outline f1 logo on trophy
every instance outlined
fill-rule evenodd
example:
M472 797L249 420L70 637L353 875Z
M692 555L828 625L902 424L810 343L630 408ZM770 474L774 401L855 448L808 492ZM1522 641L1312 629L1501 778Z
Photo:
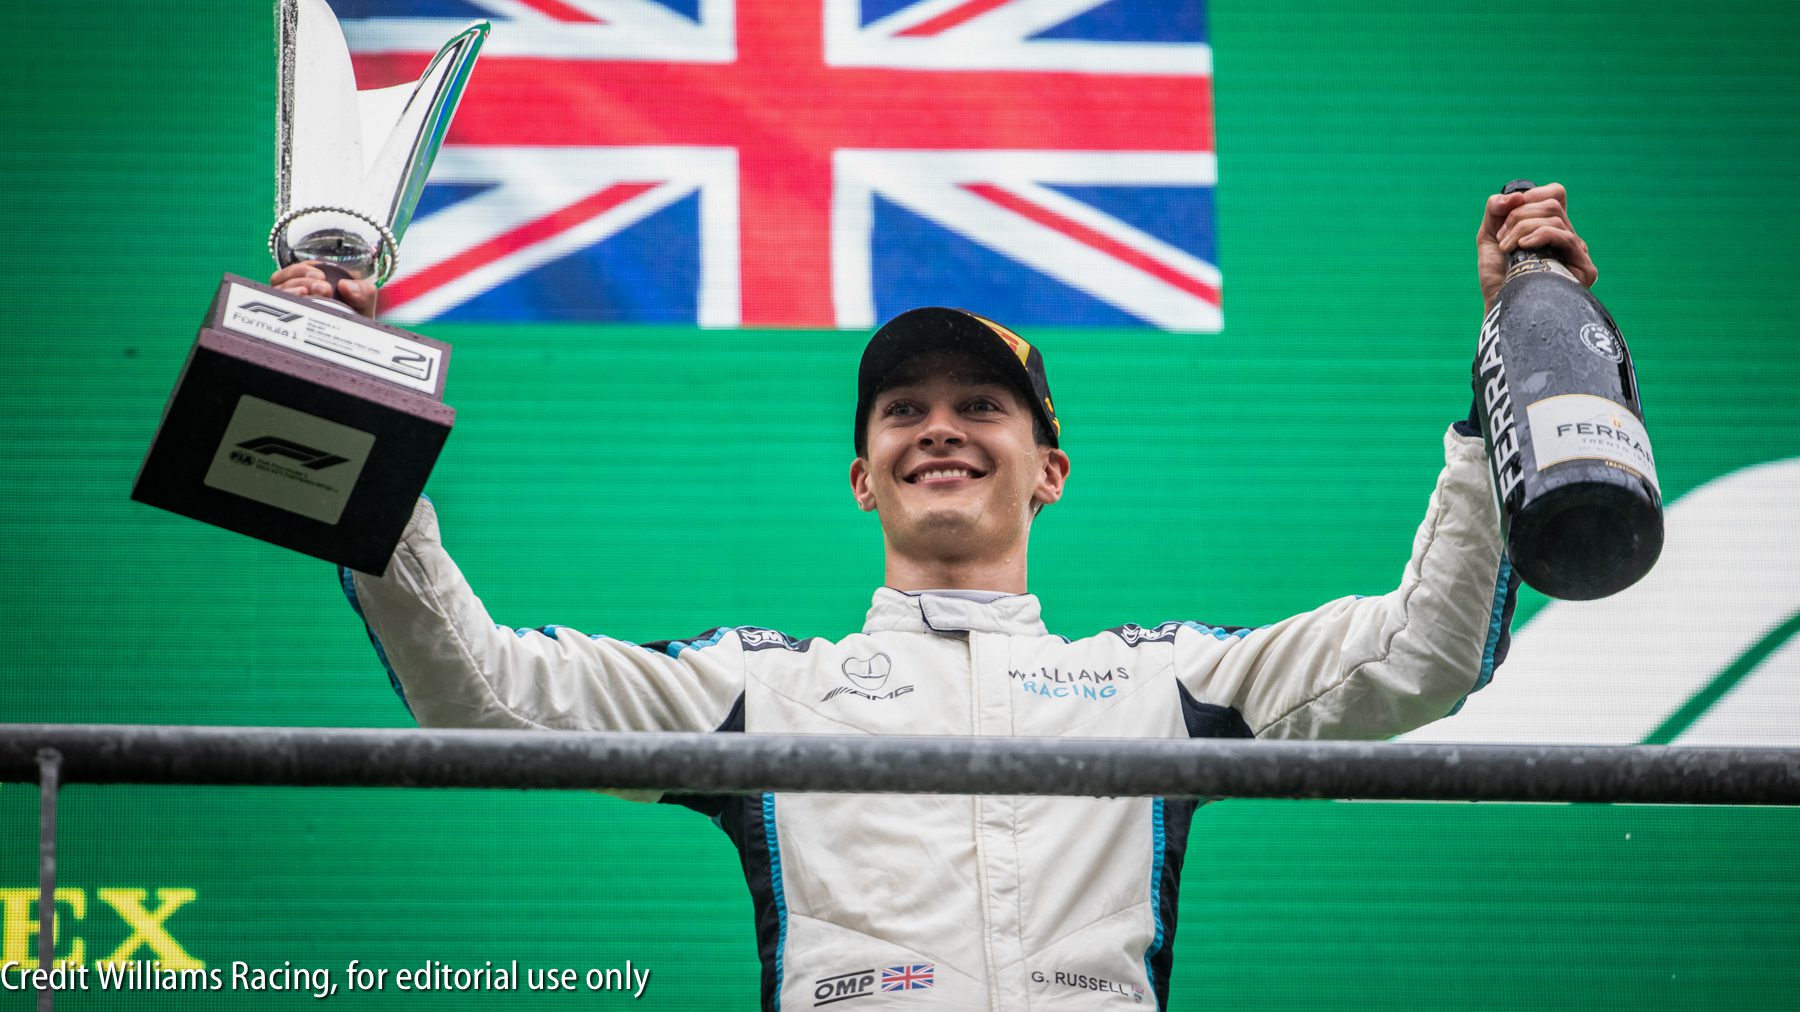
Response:
M299 297L226 273L204 320L133 489L132 499L371 574L383 573L454 420L454 409L442 403L449 345L359 317L337 300ZM316 261L333 285L347 277L384 282L393 272L404 233L490 26L476 21L444 44L416 83L358 92L345 38L326 0L278 0L279 90L277 133L277 218L268 245L279 265Z

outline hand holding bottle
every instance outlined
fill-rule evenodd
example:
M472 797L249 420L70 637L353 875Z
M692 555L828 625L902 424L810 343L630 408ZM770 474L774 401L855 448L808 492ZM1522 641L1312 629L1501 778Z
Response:
M1478 276L1486 310L1491 309L1505 278L1511 255L1517 248L1536 251L1557 258L1583 286L1592 287L1598 276L1586 244L1576 232L1567 214L1567 192L1560 183L1551 183L1517 192L1496 194L1488 198L1477 238Z

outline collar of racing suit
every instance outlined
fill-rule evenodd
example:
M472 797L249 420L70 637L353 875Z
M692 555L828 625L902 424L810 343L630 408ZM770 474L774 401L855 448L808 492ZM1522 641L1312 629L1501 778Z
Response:
M876 590L863 630L869 633L884 631L953 633L986 632L1025 635L1042 635L1046 633L1038 599L1033 595L999 595L986 602L957 594L930 592L909 593L883 587Z

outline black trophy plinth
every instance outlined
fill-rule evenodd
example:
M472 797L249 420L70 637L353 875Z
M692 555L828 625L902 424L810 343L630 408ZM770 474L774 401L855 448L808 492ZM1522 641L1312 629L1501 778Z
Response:
M234 275L225 276L191 350L132 491L132 499L373 575L382 575L454 421L455 410L441 402L450 346L334 308L321 300L296 297Z

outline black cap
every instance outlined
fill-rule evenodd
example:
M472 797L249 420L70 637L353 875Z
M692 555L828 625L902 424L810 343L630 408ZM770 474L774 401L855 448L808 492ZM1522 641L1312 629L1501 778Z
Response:
M857 453L865 453L867 417L880 384L894 369L920 354L943 349L966 351L995 366L1031 406L1049 434L1052 446L1059 446L1060 431L1040 351L1006 327L965 310L941 307L927 307L907 311L884 324L870 339L860 363L854 436Z

